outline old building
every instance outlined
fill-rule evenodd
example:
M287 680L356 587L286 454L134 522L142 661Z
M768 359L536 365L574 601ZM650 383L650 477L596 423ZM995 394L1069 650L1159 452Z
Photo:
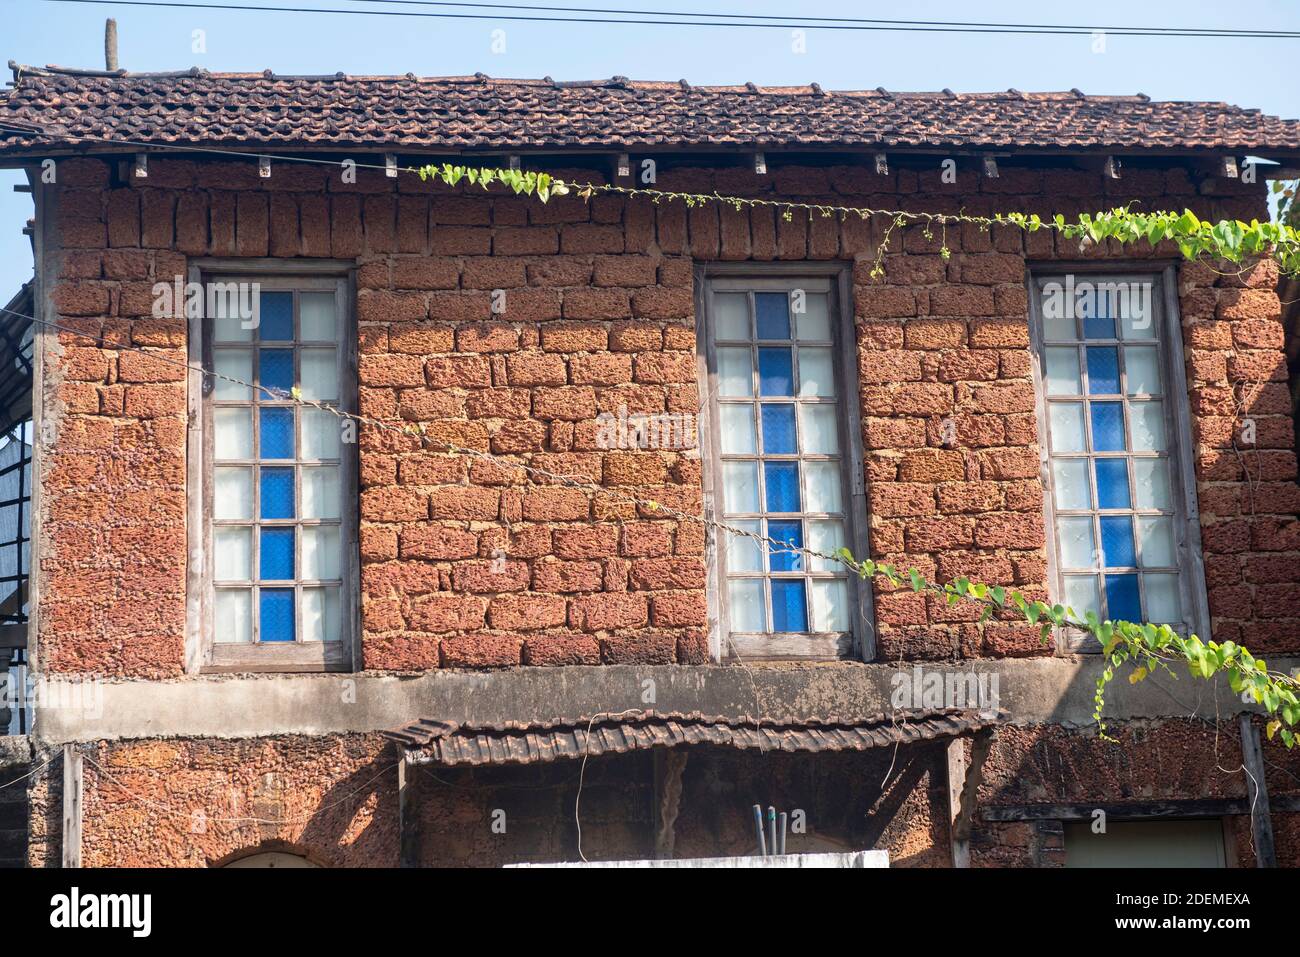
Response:
M20 67L0 102L0 162L30 170L37 269L29 314L11 305L4 341L32 341L31 569L24 634L37 695L33 729L4 774L28 773L30 865L220 865L268 853L321 865L475 864L755 854L753 804L790 814L789 852L887 850L891 866L1032 865L1161 859L1232 865L1300 861L1295 761L1273 744L1253 817L1244 763L1259 767L1259 735L1226 685L1163 677L1110 691L1107 742L1091 716L1099 654L1074 640L861 580L817 556L842 547L946 580L963 574L1117 617L1174 623L1275 658L1300 650L1300 501L1276 264L1266 259L1239 270L1182 260L1172 246L1085 244L973 222L894 227L890 215L841 214L839 207L948 213L1079 213L1131 203L1219 219L1267 219L1267 161L1300 160L1300 124L1221 104L1062 94L906 94L634 82L111 73ZM536 198L420 179L409 167L443 161L549 171L568 181L808 204L786 209L615 192Z

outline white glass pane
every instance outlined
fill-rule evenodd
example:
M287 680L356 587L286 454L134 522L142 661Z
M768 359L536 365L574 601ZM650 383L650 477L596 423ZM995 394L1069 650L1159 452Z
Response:
M800 340L830 341L832 337L830 319L828 297L825 293L806 294L804 301L805 312L795 314L797 335Z
M1124 284L1117 297L1121 323L1122 337L1127 340L1138 339L1152 339L1157 336L1152 307L1153 288L1150 282L1130 282Z
M304 406L300 413L300 419L302 432L301 441L302 454L305 459L332 459L340 457L340 436L343 420L333 414Z
M766 620L763 595L763 582L759 579L741 579L728 582L730 626L732 632L762 632L766 630Z
M302 641L327 641L338 640L340 631L339 590L335 587L310 587L302 589L301 606Z
M214 578L219 581L246 581L251 579L251 549L252 533L249 527L225 527L219 526L214 529Z
M214 377L212 397L217 400L230 400L247 401L252 399L252 388L237 385L219 376L228 376L250 384L253 380L251 350L241 349L213 349L213 369L218 376Z
M332 401L338 399L338 379L336 353L336 349L303 349L300 353L300 371L302 396L307 399L322 401Z
M799 351L800 396L819 397L835 396L835 384L831 349L825 348L816 348L802 347Z
M302 518L336 519L340 517L340 491L339 468L335 466L304 467L301 471Z
M1062 568L1085 568L1094 567L1094 555L1095 551L1092 518L1086 517L1062 517L1057 519L1060 548L1060 562Z
M1168 516L1151 516L1138 518L1138 530L1141 564L1145 567L1170 567L1176 565L1172 518Z
M744 347L719 347L717 351L718 359L718 394L723 397L747 397L753 395L753 362L751 349Z
M340 529L336 526L304 526L301 533L302 565L301 577L305 580L330 580L340 578Z
M229 288L229 293L215 294L215 287L210 303L205 301L204 308L210 311L213 342L252 342L254 335L253 298L251 288L242 284L226 284Z
M251 590L243 589L216 589L213 613L213 636L215 641L221 643L248 643L252 642Z
M842 512L841 490L842 486L840 467L836 462L803 462L801 468L803 473L806 510L815 513L819 512L832 513Z
M1092 611L1100 615L1100 602L1098 596L1098 580L1096 576L1064 576L1063 603L1074 611L1077 620L1083 620L1086 612Z
M731 514L760 512L756 462L748 462L724 462L722 467L724 498L724 513Z
M1050 403L1049 408L1049 425L1051 436L1051 449L1055 452L1066 452L1083 451L1085 446L1084 407L1083 403Z
M1178 576L1174 574L1144 574L1143 579L1146 603L1146 617L1149 622L1156 624L1167 624L1181 621L1181 604L1178 585Z
M336 320L336 298L333 292L302 292L299 297L300 319L300 338L304 340L329 341L337 341Z
M214 457L219 460L240 459L251 459L253 455L252 420L251 410L247 408L215 408L213 412L214 440Z
M1163 392L1156 347L1152 346L1129 346L1124 349L1124 355L1126 378L1126 389L1128 394L1159 394Z
M1171 503L1168 459L1143 458L1135 458L1131 460L1134 473L1136 508L1171 509Z
M799 421L803 452L815 454L835 454L839 452L838 433L837 408L834 404L799 404Z
M1089 483L1088 459L1053 459L1052 467L1055 489L1055 504L1058 509L1084 509L1092 507Z
M807 547L812 551L834 556L845 544L843 523L836 521L807 521L806 525L807 533ZM812 557L810 563L812 571L844 571L844 565L838 561Z
M1067 301L1063 281L1053 280L1045 284L1041 304L1042 319L1045 339L1049 341L1078 339L1075 304Z
M242 467L220 467L214 469L213 498L214 498L213 517L220 519L252 519L252 488L251 469Z
M1166 447L1166 435L1163 408L1163 403L1159 401L1130 403L1130 435L1131 449L1141 451L1164 451Z
M748 404L722 404L720 408L720 445L723 453L752 454L756 451L756 443L753 406Z
M721 340L750 340L750 331L748 297L743 293L714 293L715 338Z
M847 581L843 579L813 580L811 584L812 626L815 632L846 632L850 630L849 590Z
M728 573L762 571L762 558L760 543L754 538L724 530L722 534L727 542L726 559ZM726 524L756 535L760 535L760 522L756 520L752 521L730 520Z
M1046 388L1049 395L1078 395L1082 392L1081 387L1078 349L1073 347L1050 347L1045 350L1046 358Z

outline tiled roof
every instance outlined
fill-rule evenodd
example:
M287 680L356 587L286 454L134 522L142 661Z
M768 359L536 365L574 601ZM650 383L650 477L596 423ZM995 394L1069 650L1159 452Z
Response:
M880 713L860 718L789 719L708 717L698 713L685 714L648 711L599 715L574 721L508 722L497 724L460 724L434 719L420 719L385 735L419 755L418 760L447 765L523 764L686 745L712 745L746 749L795 752L860 751L879 747L968 736L998 724L1002 716L957 708Z
M696 87L679 82L633 82L623 78L585 82L495 79L481 75L445 78L332 76L314 77L211 73L196 69L184 73L145 74L24 67L11 63L18 85L0 97L0 121L44 128L63 137L109 137L160 144L249 145L291 147L384 147L399 150L527 150L667 148L974 148L983 149L1300 151L1300 123L1221 103L1152 101L1147 96L1087 96L1081 93L896 93L885 90L834 92L808 87ZM35 135L0 133L0 152L34 151L52 142Z

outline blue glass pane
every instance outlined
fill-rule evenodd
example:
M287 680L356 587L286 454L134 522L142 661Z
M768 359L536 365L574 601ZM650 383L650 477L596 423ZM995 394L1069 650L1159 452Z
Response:
M270 349L262 348L260 354L259 385L289 395L293 386L293 351L288 349Z
M791 349L785 348L759 348L760 396L793 396Z
M1101 346L1086 346L1087 366L1089 383L1088 388L1089 394L1103 394L1114 395L1120 393L1117 347Z
M293 468L262 468L260 474L260 518L265 519L286 519L295 517Z
M295 577L294 570L294 528L262 528L260 535L260 578L270 580L291 580Z
M1130 507L1130 495L1128 481L1128 465L1126 459L1094 459L1098 507L1104 509Z
M755 293L757 335L758 339L790 339L790 327L788 303L788 296L783 293Z
M804 580L775 580L771 582L772 616L774 632L807 632L807 622Z
M1136 565L1136 555L1133 539L1132 516L1105 516L1100 518L1100 527L1104 567L1131 567Z
M1116 574L1105 576L1105 586L1107 602L1107 614L1110 619L1137 622L1141 621L1141 614L1137 574Z
M294 593L292 589L264 589L260 590L260 617L259 640L263 642L291 642L295 640L294 630Z
M259 335L262 340L293 340L293 313L292 292L262 292L259 297Z
M796 519L791 521L768 521L768 537L792 548L803 548L802 523ZM773 549L770 555L771 571L799 571L803 570L801 553L776 552L775 546L768 546Z
M793 404L766 404L761 407L761 413L763 432L763 448L765 454L794 454L797 450L795 427L795 408Z
M794 462L764 462L764 470L766 511L771 512L800 512L800 498L798 464Z
M264 408L260 408L260 454L262 459L294 459L294 423L293 410L284 408Z
M1115 339L1115 327L1113 318L1084 317L1084 331L1086 339Z
M1126 447L1126 443L1121 402L1091 402L1091 415L1093 451L1123 451Z

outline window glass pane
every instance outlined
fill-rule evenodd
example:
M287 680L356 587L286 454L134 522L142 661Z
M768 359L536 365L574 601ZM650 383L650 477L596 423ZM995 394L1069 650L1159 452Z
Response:
M1089 610L1100 615L1101 611L1098 589L1098 579L1096 575L1086 576L1065 576L1063 580L1063 603L1074 611L1078 620L1083 620Z
M1051 449L1055 452L1085 451L1084 407L1082 403L1052 403L1049 407L1049 424L1051 439Z
M1109 346L1088 346L1086 350L1089 385L1088 390L1090 395L1107 394L1105 395L1119 394L1118 348Z
M838 513L842 511L841 490L842 485L840 467L837 462L805 462L802 467L804 472L806 509L810 512Z
M805 579L773 579L770 583L772 599L772 619L774 632L804 632L808 631Z
M765 462L763 467L766 497L766 512L800 512L800 500L798 470L798 464L791 462Z
M338 341L335 293L329 292L301 292L299 296L300 322L300 339L312 341Z
M726 557L727 569L729 573L762 571L762 556L759 542L755 539L723 529L722 534L726 542ZM726 524L752 533L756 536L760 534L760 522L756 520L728 520ZM757 511L757 495L755 490L754 495L754 507L751 511Z
M746 347L719 347L717 351L718 363L718 394L722 397L747 397L753 394L753 384L752 380L753 362L751 350Z
M831 404L800 404L799 416L804 452L814 454L835 454L839 453L837 407Z
M1045 350L1046 358L1046 387L1048 395L1078 395L1082 392L1080 380L1078 349L1074 347L1050 347Z
M1170 483L1168 460L1161 458L1133 458L1136 501L1137 508L1171 509Z
M768 403L761 406L760 413L762 421L763 451L765 455L794 454L798 452L795 430L795 409L793 404L778 404Z
M800 340L828 341L832 339L828 295L824 293L809 293L804 298L804 311L796 314L797 335Z
M1142 620L1138 586L1138 577L1136 573L1129 574L1111 574L1105 576L1105 582L1108 618L1112 620L1122 620L1136 623Z
M833 556L845 545L843 525L840 521L807 521L808 547L811 551ZM839 562L832 559L810 558L811 570L831 572L844 570L844 566Z
M1131 515L1103 516L1099 519L1103 554L1103 563L1105 567L1132 567L1137 565L1133 534L1133 524Z
M265 519L287 519L295 517L294 498L294 468L261 468L260 473L260 518Z
M294 412L292 408L263 407L259 409L260 425L260 458L265 459L291 459L295 457L294 446Z
M791 350L787 348L763 347L758 350L760 381L760 396L793 396L792 363Z
M303 398L316 401L333 401L338 399L338 385L337 354L335 349L325 349L314 348L301 350L300 357L301 379L301 391Z
M302 530L302 578L306 580L330 580L340 578L340 533L339 526L304 526Z
M790 338L789 299L787 293L755 293L755 303L757 339L785 340Z
M259 385L277 395L285 396L289 395L294 384L293 365L293 351L289 349L272 349L264 348L259 351ZM262 392L259 396L266 398L266 393Z
M749 310L747 294L741 293L715 293L713 299L715 316L716 338L720 340L750 340Z
M213 637L216 642L225 643L250 643L252 639L252 592L248 589L232 589L220 588L215 591L213 614Z
M214 432L213 453L217 460L244 459L251 459L253 455L253 446L251 409L245 408L233 408L219 407L212 410Z
M243 467L214 468L213 496L214 500L213 517L219 519L252 519L253 503L251 470Z
M339 588L335 587L307 587L302 590L302 641L337 641L340 634Z
M343 420L331 413L316 409L301 407L299 413L302 432L301 440L303 457L308 460L323 459L335 459L340 457L340 434Z
M1086 291L1082 290L1078 300L1078 307L1084 319L1084 334L1086 339L1115 339L1115 324L1109 298L1104 291L1089 287Z
M251 579L251 552L252 530L248 527L217 526L213 531L214 549L214 579L220 581L246 581Z
M213 331L213 341L221 343L243 343L252 342L254 337L253 318L251 314L251 301L249 302L250 314L246 317L239 316L237 308L231 309L225 308L225 297L217 296L213 304L216 308L212 312L211 326ZM230 304L235 305L234 296Z
M813 631L818 632L848 632L850 628L849 592L847 580L842 579L812 580L812 591Z
M740 513L756 513L760 511L757 475L757 463L750 461L737 462L729 461L722 464L723 486L726 512L731 514Z
M1124 458L1099 458L1094 460L1095 466L1098 507L1104 509L1130 508L1130 493L1128 479L1128 460Z
M754 417L754 407L750 404L739 404L730 403L720 405L721 433L719 437L721 452L731 454L754 454L756 450L756 443Z
M1092 506L1088 478L1088 459L1053 459L1052 467L1055 489L1055 501L1057 509L1086 509Z
M1156 401L1130 403L1130 421L1132 448L1136 450L1164 451L1166 447L1166 438L1163 407L1163 402Z
M774 544L768 544L770 571L790 572L803 570L803 557L801 552L796 550L803 548L802 523L797 520L768 521L768 537Z
M799 350L799 362L800 380L799 395L806 397L831 397L835 395L835 387L831 349L822 348L804 347Z
M1143 567L1172 567L1176 565L1172 518L1168 516L1146 516L1138 518L1139 544L1142 563Z
M762 579L733 579L728 583L730 627L733 632L762 632L766 630L766 617L764 608L763 583Z
M213 379L212 399L219 400L249 401L252 397L252 391L250 387L237 385L218 376L227 376L248 383L253 382L251 349L213 349L213 371L219 375Z
M1116 402L1090 402L1093 450L1098 451L1123 451L1125 446L1122 403Z
M338 466L311 466L301 469L302 501L302 517L309 519L336 519L340 517L341 495Z
M1042 316L1045 339L1049 341L1070 340L1077 339L1078 334L1073 304L1067 301L1062 283L1054 280L1044 285L1042 303Z
M1057 521L1061 553L1061 564L1063 568L1088 568L1095 567L1093 529L1091 516L1077 517L1059 517Z
M262 588L260 592L259 623L259 642L291 642L295 640L294 589Z
M285 341L293 339L293 295L289 292L264 292L259 295L259 306L260 310L258 332L261 341Z
M1147 574L1143 576L1147 612L1146 617L1149 622L1157 624L1168 624L1180 622L1182 616L1177 574Z
M1163 392L1156 348L1144 346L1130 346L1125 349L1126 389L1128 394L1158 394Z
M260 545L259 576L265 580L289 581L295 579L294 542L294 528L275 528L263 527L259 532Z
M1156 337L1156 328L1152 308L1152 285L1147 282L1127 284L1128 295L1120 294L1119 301L1123 338L1129 340L1152 339Z

